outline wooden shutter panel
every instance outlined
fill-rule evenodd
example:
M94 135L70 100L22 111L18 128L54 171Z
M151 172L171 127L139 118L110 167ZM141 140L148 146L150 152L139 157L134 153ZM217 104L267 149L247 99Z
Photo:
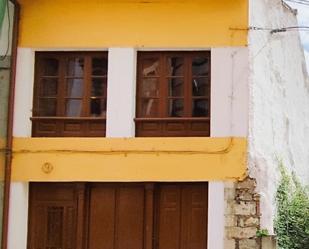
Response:
M174 185L168 184L166 185L161 185L159 191L158 215L157 232L158 240L156 248L161 249L207 249L207 184L176 184Z
M88 249L143 249L144 205L144 186L121 186L107 187L103 185L98 185L90 189L89 232Z
M75 200L75 196L74 185L70 184L31 184L30 216L29 229L29 249L52 249L56 248L67 249L75 249L76 229L76 225L77 217L76 213L77 203Z

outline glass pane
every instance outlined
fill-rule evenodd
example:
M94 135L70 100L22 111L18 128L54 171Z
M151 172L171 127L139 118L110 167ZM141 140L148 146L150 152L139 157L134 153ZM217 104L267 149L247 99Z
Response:
M146 97L155 97L159 95L159 86L158 79L154 78L144 78L142 82L141 91L141 96Z
M41 96L53 96L57 95L58 80L56 79L42 79L41 82Z
M208 78L196 78L192 80L192 95L195 96L209 96L209 87Z
M82 97L83 91L83 79L68 79L67 82L67 89L66 94L67 92L67 97L78 98L78 97Z
M183 99L170 99L169 102L169 116L172 117L181 117L183 116L184 108L184 103Z
M57 59L51 58L45 58L43 64L44 62L44 67L43 72L44 76L57 76L58 74L59 63Z
M40 99L39 102L39 116L56 116L56 114L57 104L56 99Z
M195 99L197 100L193 100L192 105L192 116L195 117L205 117L209 116L209 101L205 99Z
M93 78L92 81L91 96L106 96L106 92L107 88L106 79L102 78Z
M107 67L108 63L107 62L107 58L102 58L97 57L99 58L93 58L92 61L92 75L98 75L102 76L107 75Z
M151 58L143 60L142 65L142 75L145 76L158 76L159 74L159 59L157 58Z
M81 77L83 76L84 66L84 59L80 58L70 58L68 62L67 74L68 76Z
M98 116L105 117L106 115L106 99L91 99L90 108L90 115L93 116Z
M173 96L173 97L177 96L179 97L183 96L184 92L184 82L183 78L172 78L170 79L169 80L169 96Z
M81 100L71 99L66 101L66 116L71 117L76 117L81 116L82 102Z
M169 58L168 59L167 65L168 75L171 76L183 76L184 66L184 59L180 57L171 57Z
M207 57L194 57L192 63L192 74L195 76L209 76L209 58Z
M154 99L143 99L142 102L142 114L141 112L142 117L157 117L158 115L158 100Z

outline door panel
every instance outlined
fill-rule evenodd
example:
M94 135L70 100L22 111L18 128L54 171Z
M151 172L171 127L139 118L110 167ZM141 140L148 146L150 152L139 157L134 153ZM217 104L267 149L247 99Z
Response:
M144 201L144 192L143 187L136 187L132 188L128 187L127 188L119 188L116 194L117 201L116 202L116 220L115 224L116 228L115 242L116 240L115 249L124 249L122 248L131 249L143 249L143 241Z
M77 204L75 196L75 184L58 184L32 183L30 189L30 204L29 233L29 249L75 249L76 231L76 223L77 219L76 214Z
M88 241L89 249L120 249L124 248L129 249L143 249L143 243L144 197L144 190L143 186L137 187L132 187L128 186L124 187L106 187L102 185L91 188L90 193L89 237Z
M180 219L181 213L181 189L176 185L169 185L160 187L159 208L159 217L158 230L157 228L159 240L158 249L180 249L180 241L179 241L181 230L181 217Z
M115 225L114 227L115 219L115 194L116 190L113 188L109 188L93 187L90 192L89 228L88 249L114 249L114 243Z
M158 217L159 222L157 224L158 238L157 249L206 249L207 245L207 184L178 184L172 185L168 184L159 186L159 194Z

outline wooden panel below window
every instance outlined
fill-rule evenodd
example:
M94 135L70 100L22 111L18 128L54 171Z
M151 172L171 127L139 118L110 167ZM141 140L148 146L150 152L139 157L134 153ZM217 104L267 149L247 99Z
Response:
M210 118L200 118L196 119L192 118L185 118L177 120L177 119L160 118L156 119L151 119L135 118L136 128L136 136L139 137L187 137L206 136L210 136Z
M90 119L83 119L79 120L75 119L48 118L47 118L32 118L32 131L33 137L104 137L106 129L106 119L97 119L99 118L94 119L88 118Z

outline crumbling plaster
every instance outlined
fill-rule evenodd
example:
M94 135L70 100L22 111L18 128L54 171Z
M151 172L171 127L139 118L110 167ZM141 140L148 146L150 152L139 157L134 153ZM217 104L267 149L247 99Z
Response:
M257 190L261 197L261 227L273 232L273 219L275 215L275 192L279 177L278 166L280 161L290 170L295 172L304 183L309 183L309 82L306 69L303 50L301 45L298 31L290 31L271 34L269 30L249 30L249 55L250 67L249 86L250 92L249 115L249 175L257 179ZM250 27L273 28L278 28L298 25L295 12L283 5L281 0L250 0Z

